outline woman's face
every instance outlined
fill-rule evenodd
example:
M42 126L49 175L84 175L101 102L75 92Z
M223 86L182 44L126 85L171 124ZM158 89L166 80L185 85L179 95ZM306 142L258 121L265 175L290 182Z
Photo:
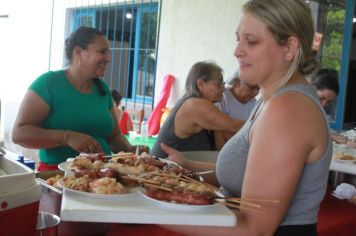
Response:
M236 30L237 44L234 54L238 60L240 68L240 78L251 86L256 85L260 85L261 87L266 84L275 82L283 77L288 68L285 60L286 48L285 46L280 46L274 37L267 28L265 24L264 24L251 14L243 12Z
M200 78L197 82L199 90L204 98L212 102L213 103L220 102L221 100L225 89L223 77L221 73L215 72L212 75L212 79L206 82Z
M234 97L241 103L245 104L256 96L259 92L259 87L257 86L251 86L247 84L242 81L237 81L235 85L232 87L231 91Z
M82 50L81 61L81 67L85 68L85 69L88 73L91 72L91 76L94 78L103 77L105 72L106 66L110 63L111 59L108 42L104 36L100 36L96 38L96 39L91 45L90 43L88 47L86 50Z
M317 90L317 94L320 100L320 102L321 106L326 107L333 101L336 99L337 95L335 92L329 89L320 89L322 90Z

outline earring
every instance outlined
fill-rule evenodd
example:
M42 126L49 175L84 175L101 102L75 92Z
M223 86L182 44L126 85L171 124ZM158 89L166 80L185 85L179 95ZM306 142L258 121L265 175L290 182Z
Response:
M79 68L81 65L81 60L79 58L78 62Z
M292 57L292 56L293 55L289 54L285 56L285 60L287 61L291 61Z

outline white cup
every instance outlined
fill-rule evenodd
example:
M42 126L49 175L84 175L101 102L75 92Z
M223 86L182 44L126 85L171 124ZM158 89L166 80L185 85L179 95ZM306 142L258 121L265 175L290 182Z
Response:
M134 140L136 137L137 132L135 131L129 131L129 136L130 140Z

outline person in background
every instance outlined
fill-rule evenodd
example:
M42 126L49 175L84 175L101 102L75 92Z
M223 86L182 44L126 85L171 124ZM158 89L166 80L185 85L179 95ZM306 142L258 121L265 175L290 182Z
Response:
M122 98L121 93L120 95L116 89L112 89L111 93L115 104L114 108L116 115L118 119L120 129L122 134L126 135L131 131L133 130L133 123L131 118L129 114L125 111L120 109L120 105Z
M332 144L326 117L320 104L315 87L307 81L306 76L311 74L317 67L318 63L311 48L314 34L313 25L310 9L303 0L269 0L267 5L265 0L249 0L244 3L236 32L237 44L234 54L239 62L241 80L252 86L260 86L261 97L242 129L227 142L219 153L216 164L199 162L186 159L181 153L163 144L161 146L169 155L169 159L187 169L195 171L216 170L212 174L204 176L205 181L221 186L221 190L226 196L241 197L242 201L240 210L236 212L237 225L233 227L163 226L187 235L284 235L317 235L318 210L326 192L329 170L332 154ZM243 201L257 203L261 208L252 208Z
M256 103L256 96L259 92L259 86L250 86L241 80L239 74L239 70L236 70L229 81L225 91L224 91L222 100L218 103L215 104L220 110L234 119L246 121L248 118ZM235 134L228 132L220 131L215 132L215 137L216 145L221 149L224 144L230 138Z
M312 84L317 88L317 93L319 97L321 105L323 106L325 111L328 116L328 120L335 120L336 106L336 100L339 92L338 73L336 70L332 69L320 69L312 80Z
M39 162L38 171L57 169L57 164L63 162L68 158L77 156L80 152L91 153L100 153L111 154L111 152L128 151L134 152L135 150L121 133L118 124L110 91L104 81L99 79L103 76L110 59L109 45L104 33L94 28L80 27L65 40L65 54L69 62L69 67L63 70L46 72L37 78L30 86L23 100L13 128L12 137L13 142L27 148L39 149Z
M214 104L221 101L223 92L225 90L222 72L222 70L219 66L212 62L196 62L191 68L188 74L185 86L185 94L175 105L160 130L156 141L151 151L152 154L160 158L164 158L168 156L161 148L160 144L163 142L181 151L193 151L216 150L213 131L218 130L223 130L232 132L236 132L240 129L244 122L239 120L235 120L219 110Z

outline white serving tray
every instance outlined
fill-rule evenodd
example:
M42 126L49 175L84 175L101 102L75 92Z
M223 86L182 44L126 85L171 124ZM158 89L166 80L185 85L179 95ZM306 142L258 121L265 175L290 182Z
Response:
M226 207L222 205L196 210L167 209L167 208L158 206L150 201L139 195L133 195L132 197L119 200L107 200L86 198L68 191L64 189L63 193L60 218L64 221L100 222L119 223L161 224L190 225L221 226L232 226L236 225L236 215Z

